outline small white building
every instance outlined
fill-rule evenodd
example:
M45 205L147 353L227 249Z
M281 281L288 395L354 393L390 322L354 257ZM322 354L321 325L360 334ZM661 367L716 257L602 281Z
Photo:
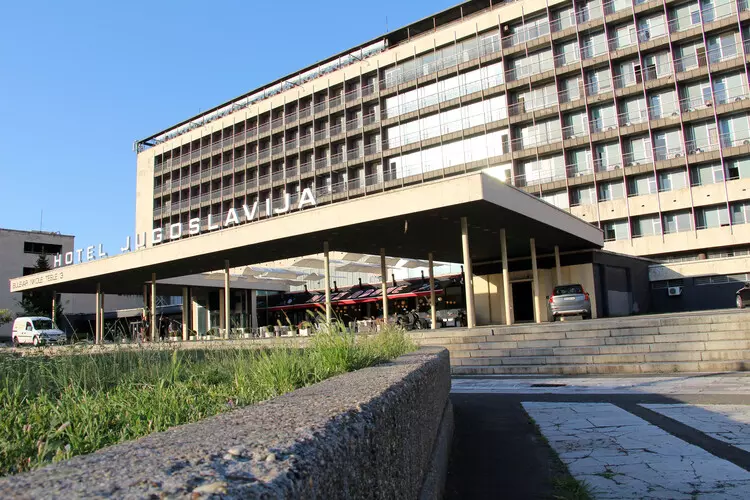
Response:
M39 255L46 254L51 268L53 265L53 257L58 254L74 251L74 236L54 232L13 230L0 228L0 279L5 281L15 277L28 275L33 272ZM79 314L92 314L95 310L95 298L89 294L62 294L60 298L63 310L66 315ZM110 310L142 307L143 301L142 296L121 296L115 295L105 297L105 309ZM8 309L18 314L22 312L19 305L23 293L11 293L8 287L0 287L0 309ZM11 324L0 326L0 342L9 340L11 336ZM65 329L65 324L59 325ZM65 319L60 319L61 324Z

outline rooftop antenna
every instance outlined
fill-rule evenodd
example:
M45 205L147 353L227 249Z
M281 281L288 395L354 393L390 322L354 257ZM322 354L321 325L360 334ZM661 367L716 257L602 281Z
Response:
M41 209L40 220L40 229L38 230L42 231L43 223L43 209Z
M388 16L386 16L385 19L386 29L386 33L390 32L389 31L388 26Z

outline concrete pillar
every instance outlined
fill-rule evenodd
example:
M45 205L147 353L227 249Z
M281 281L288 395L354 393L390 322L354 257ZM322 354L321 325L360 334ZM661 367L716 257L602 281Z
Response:
M95 324L94 328L95 340L95 344L100 344L100 333L101 305L101 287L99 282L96 286L95 303Z
M381 263L381 281L382 299L383 319L384 323L388 323L388 309L387 286L387 278L388 280L386 265L385 249L381 247L380 251Z
M504 228L500 230L500 236L502 267L503 293L504 303L505 319L506 325L510 326L513 322L513 318L511 310L511 299L512 295L509 277L509 271L507 249L506 231Z
M554 252L556 272L556 285L562 285L562 280L561 270L560 257L559 246L555 244L554 248Z
M52 321L56 323L56 319L55 315L56 311L56 293L57 292L53 291L52 296L51 316L49 317L53 320Z
M251 328L256 329L258 328L257 311L257 290L250 290L250 322Z
M189 295L187 287L183 287L182 292L182 340L187 342L188 338L188 321L189 315L188 311L189 303Z
M100 334L99 335L99 339L100 343L103 343L103 336L105 332L104 325L104 293L101 293L99 300L99 321L100 325L99 330Z
M535 239L531 237L530 242L533 284L534 306L534 314L536 323L541 323L541 305L539 285L539 278L537 266L537 260L535 244Z
M222 290L219 294L219 326L218 324L219 329L225 329L225 317L224 313L225 307L225 295ZM210 317L210 312L209 315Z
M152 273L151 279L150 316L150 333L151 341L154 342L158 339L158 332L156 322L157 315L156 314L156 274Z
M325 290L325 306L326 322L330 323L332 318L332 314L330 282L330 273L329 250L329 245L326 240L324 243L324 268Z
M224 279L224 308L223 312L224 316L224 327L225 329L224 338L229 339L229 336L231 328L231 315L230 317L231 307L230 282L230 273L229 260L225 260Z
M474 303L473 282L473 274L468 231L468 224L466 216L461 218L462 244L465 278L464 276L465 287L467 314L467 326L473 329L476 325L476 315Z
M436 317L436 299L435 295L434 272L434 267L433 254L431 251L428 255L429 265L429 276L430 298L431 329L436 329L437 318Z

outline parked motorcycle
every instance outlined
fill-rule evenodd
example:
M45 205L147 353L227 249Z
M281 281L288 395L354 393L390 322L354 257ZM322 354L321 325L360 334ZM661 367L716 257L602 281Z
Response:
M428 328L428 324L426 320L420 317L416 310L412 310L404 314L399 314L397 317L396 323L400 326L406 330L423 329Z

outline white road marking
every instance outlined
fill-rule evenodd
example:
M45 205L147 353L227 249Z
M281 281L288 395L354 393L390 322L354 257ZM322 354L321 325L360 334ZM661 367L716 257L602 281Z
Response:
M640 404L644 407L680 422L704 433L716 439L723 441L750 453L750 405L721 405L711 404L703 405L681 404Z
M730 462L719 458L696 446L689 444L640 418L614 405L607 403L567 403L523 402L523 407L539 426L542 433L576 479L586 481L593 490L593 497L601 499L645 498L661 499L691 499L696 498L747 499L750 491L750 473Z

